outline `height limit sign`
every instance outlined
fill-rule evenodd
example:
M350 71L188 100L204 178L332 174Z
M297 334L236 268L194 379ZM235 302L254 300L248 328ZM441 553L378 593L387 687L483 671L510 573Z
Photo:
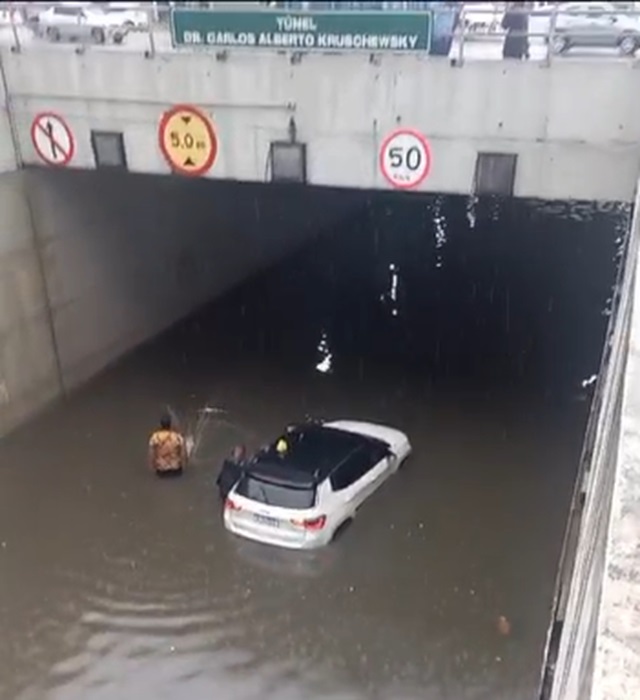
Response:
M424 181L428 175L431 167L431 151L429 143L425 136L413 129L398 129L386 137L382 144L379 156L381 172L389 183L395 188L404 189L414 188Z
M216 159L218 151L218 140L213 126L207 115L196 107L189 105L176 105L163 114L159 126L159 144L161 152L173 171L184 175L195 176L203 175L212 167Z
M65 166L72 160L75 150L75 141L71 129L62 117L52 112L44 112L36 115L31 126L31 138L36 152L41 159L49 165L61 167Z

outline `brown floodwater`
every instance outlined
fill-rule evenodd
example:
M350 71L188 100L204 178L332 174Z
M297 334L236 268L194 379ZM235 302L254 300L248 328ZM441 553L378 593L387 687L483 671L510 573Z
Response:
M0 700L258 700L418 700L531 700L537 688L558 554L590 400L579 382L597 367L606 317L602 314L613 279L617 232L610 215L573 218L551 211L539 239L529 239L542 225L536 220L519 234L491 233L522 214L502 213L507 223L488 216L484 232L450 234L449 244L397 239L397 229L388 233L374 213L308 248L145 347L2 442L0 449ZM393 424L409 433L415 450L410 462L371 499L339 542L316 552L290 552L238 540L224 531L213 485L220 461L238 441L255 448L304 415L359 418ZM208 405L225 410L199 427L200 442L193 464L181 480L157 481L145 468L146 438L166 405L193 427L198 408ZM496 628L499 615L509 618L512 632L505 637Z

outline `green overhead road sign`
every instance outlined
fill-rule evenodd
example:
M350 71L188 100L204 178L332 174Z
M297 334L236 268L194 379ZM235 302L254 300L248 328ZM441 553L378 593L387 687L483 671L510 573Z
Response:
M394 12L328 11L324 12L264 11L232 11L196 10L176 8L171 13L171 26L173 45L179 47L254 48L306 51L317 51L417 52L428 53L431 45L432 19L430 12Z

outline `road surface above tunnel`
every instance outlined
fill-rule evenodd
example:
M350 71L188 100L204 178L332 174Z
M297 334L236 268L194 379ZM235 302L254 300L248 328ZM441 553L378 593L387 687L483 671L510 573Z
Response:
M472 342L468 332L460 337L446 320L482 297L482 273L469 269L470 242L457 269L440 235L433 270L449 270L438 314L424 305L426 291L408 277L380 301L394 324L393 303L411 320L412 333L399 335L411 350L406 359L375 337L391 333L375 314L362 321L362 297L346 295L346 283L368 287L352 266L366 263L372 224L380 223L372 246L381 259L392 250L400 272L419 255L419 245L384 237L382 216L349 227L338 235L314 245L185 323L87 386L67 402L9 437L0 447L0 610L4 649L0 659L0 699L147 700L159 698L286 699L531 699L538 683L557 560L588 404L578 389L583 368L598 359L603 307L612 278L615 233L580 231L580 246L589 253L578 257L575 237L557 232L557 244L541 262L551 277L542 275L528 312L549 307L549 291L565 289L570 316L582 320L567 335L558 331L566 321L557 295L555 326L546 333L558 345L556 360L565 382L542 361L531 365L538 391L513 382L517 372L500 385L494 363L483 385L479 374L459 375L471 355L451 352L454 337L464 346ZM340 542L318 552L287 552L238 540L224 533L213 484L221 460L238 441L255 447L274 437L287 423L307 415L369 419L397 426L410 434L415 453L407 467L370 500ZM167 403L184 419L206 403L227 411L206 426L194 465L180 481L156 481L145 469L146 437ZM478 318L477 348L483 331L497 332L490 309L504 318L504 306L487 291L487 301L458 323L470 330ZM502 250L516 279L536 261L506 245ZM462 307L452 290L462 283L454 269L475 277L479 287ZM426 360L419 327L432 332L437 318L445 338ZM452 367L463 382L439 381L433 367ZM500 636L495 623L502 613L512 621L511 636ZM561 263L567 250L574 250L574 270ZM546 347L538 324L537 353ZM512 282L511 304L520 299ZM512 319L504 333L517 333Z

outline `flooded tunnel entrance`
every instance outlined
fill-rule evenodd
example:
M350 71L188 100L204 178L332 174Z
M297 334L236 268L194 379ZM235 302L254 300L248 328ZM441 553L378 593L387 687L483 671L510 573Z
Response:
M620 244L629 213L622 207L358 192L345 207L338 192L320 207L341 213L272 267L255 269L251 277L79 390L67 402L9 436L0 446L0 527L3 543L0 606L9 644L0 661L0 698L83 699L177 697L264 698L531 698L537 688L559 552L591 396L585 382L597 371ZM345 537L323 551L303 553L278 551L231 538L223 531L212 485L223 457L240 441L254 449L304 415L365 419L390 424L407 432L415 447L411 462L368 502ZM145 439L167 404L186 420L206 403L226 412L208 425L192 468L179 483L156 483L144 469ZM503 638L494 626L500 613L512 620L512 635ZM259 230L268 239L278 230L276 216Z

